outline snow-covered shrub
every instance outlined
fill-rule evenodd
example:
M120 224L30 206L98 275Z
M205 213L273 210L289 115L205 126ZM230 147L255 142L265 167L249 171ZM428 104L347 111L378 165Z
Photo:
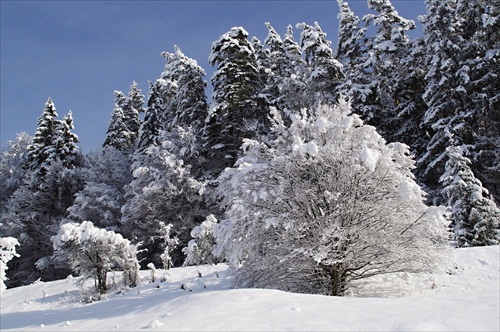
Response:
M183 248L183 253L187 256L184 265L216 264L219 260L213 254L213 250L215 243L215 238L213 232L214 228L217 223L217 220L213 214L210 214L201 224L197 226L190 232L193 239L189 241L188 246Z
M20 256L16 252L15 247L19 244L18 240L12 237L2 237L0 240L0 295L6 289L5 282L7 279L6 274L6 270L8 269L7 265L10 260L15 257Z
M164 268L165 269L169 270L173 265L172 255L173 251L178 247L179 241L177 237L172 235L172 229L173 225L171 224L165 225L162 221L159 224L159 232L162 239L164 250L162 254L160 255ZM148 266L149 268L149 263Z
M284 125L277 112L273 111L275 120L273 130L276 138L271 144L246 139L243 154L233 168L228 168L219 178L219 190L223 204L227 207L224 218L215 228L216 242L215 254L225 257L235 270L235 285L242 287L266 287L301 292L344 295L354 281L377 275L395 272L414 272L432 268L438 263L447 244L446 220L443 215L445 208L424 205L424 193L416 183L411 172L414 164L406 145L399 143L387 144L374 128L364 124L357 115L351 113L350 103L340 99L339 105L332 107L324 105L292 116L292 124L288 127Z
M86 278L93 278L97 280L97 289L102 295L107 289L106 279L108 271L119 269L124 270L124 281L126 286L134 287L138 281L138 264L136 256L136 246L131 244L129 240L125 239L119 234L95 227L91 222L85 221L80 224L74 223L69 223L61 225L58 234L52 238L54 249L65 256L73 270Z

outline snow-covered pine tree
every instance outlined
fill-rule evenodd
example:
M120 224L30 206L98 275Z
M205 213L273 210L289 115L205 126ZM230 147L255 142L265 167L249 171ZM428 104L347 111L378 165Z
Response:
M224 217L215 229L217 244L215 253L227 259L234 269L236 285L242 287L262 287L277 288L289 291L317 293L343 296L356 281L376 275L399 271L421 271L437 265L447 245L446 221L443 216L444 208L426 206L423 202L425 194L415 182L411 170L414 164L406 145L399 143L387 144L374 128L363 124L358 115L349 115L352 111L348 103L342 100L334 108L324 105L293 115L291 127L285 126L276 112L273 130L277 138L272 144L246 139L243 155L233 168L228 168L220 177L219 190L227 210Z
M70 110L68 113L58 125L58 132L57 139L55 143L56 152L58 156L58 158L62 161L64 166L68 169L81 166L83 162L81 154L78 146L79 140L78 136L74 133L72 131L74 128L72 112Z
M17 286L30 283L40 278L44 280L53 280L67 275L68 271L64 266L60 266L49 258L53 254L49 239L56 233L60 222L65 215L68 207L72 205L75 193L81 189L82 183L80 168L82 160L76 144L78 140L77 136L71 132L73 125L71 114L63 120L58 120L54 102L49 98L38 122L38 126L32 144L28 146L28 166L30 171L25 178L23 186L19 187L12 195L2 220L11 230L10 236L17 238L20 243L19 251L20 257L14 259L8 272L9 276L9 284Z
M310 107L318 102L331 103L336 102L339 96L338 86L345 77L342 64L334 58L332 50L330 46L331 42L326 39L326 35L316 21L314 26L310 26L304 23L297 24L297 28L301 29L300 45L304 59L304 65L300 73L303 81L305 89L301 98L304 102L300 107Z
M216 41L212 43L212 49L209 59L209 64L218 67L212 77L214 103L207 118L203 136L207 144L208 157L211 161L213 173L218 175L225 167L230 166L236 161L243 138L248 137L252 138L266 131L268 110L256 107L256 99L262 88L257 60L253 46L248 40L248 33L243 27L233 27L230 31L224 34Z
M102 294L108 289L107 284L107 272L115 270L122 270L127 278L124 278L125 286L135 287L139 278L138 272L139 268L136 255L136 246L131 244L129 240L125 239L119 234L95 227L90 221L85 221L80 224L74 223L66 223L61 226L56 236L52 239L54 248L58 253L67 259L73 271L86 278L94 278L97 282L97 291Z
M57 159L55 144L58 134L59 120L57 120L58 115L54 104L51 98L49 97L46 103L41 116L38 119L37 129L31 143L28 147L29 164L28 165L30 170L38 172L43 176L46 170L46 166L53 160Z
M175 82L177 89L175 96L173 97L175 108L171 109L173 113L172 122L166 125L166 129L173 128L176 126L181 126L185 128L192 126L195 133L201 133L208 110L208 105L205 90L207 84L205 80L206 72L197 63L194 59L190 58L183 54L179 47L174 46L174 53L162 53L166 60L165 71L163 75Z
M126 96L120 91L114 91L115 99L115 105L106 134L106 137L102 147L111 146L122 151L132 151L134 148L136 134L128 128L129 119L126 117L136 114L130 110L128 106L129 103ZM127 115L125 114L125 110L127 110Z
M373 25L377 30L374 36L365 35L365 48L368 53L364 63L365 68L364 73L369 75L368 84L363 87L370 90L369 96L363 104L355 105L355 109L359 112L367 123L375 126L380 133L389 141L394 141L396 132L401 126L401 122L396 112L396 108L400 102L401 89L399 79L404 76L398 73L407 69L403 65L402 60L408 57L411 50L412 44L406 32L415 28L414 21L406 19L400 16L392 4L390 0L368 0L368 8L377 12L373 14L367 14L362 19L368 26Z
M359 114L363 114L362 108L371 97L372 93L371 85L372 83L370 71L366 63L368 56L367 44L365 44L367 28L360 28L361 19L350 9L348 2L341 0L337 0L339 7L339 12L338 16L339 24L338 45L336 54L336 58L343 64L346 80L342 82L339 88L342 94L351 100L354 110Z
M461 72L468 78L462 85L467 91L464 101L465 108L472 111L471 120L473 132L470 155L472 163L471 167L475 174L489 190L496 200L500 201L500 111L500 80L499 76L500 50L500 4L496 1L471 0L467 1L459 0L457 4L457 15L459 19L459 32L461 39L461 56L465 59L461 61Z
M427 107L422 97L425 91L426 85L425 77L427 70L425 62L425 44L422 38L418 38L412 42L411 50L404 57L400 59L400 66L394 74L394 79L396 86L397 103L395 105L395 110L397 126L388 132L388 138L397 141L402 142L410 146L411 153L415 156L421 156L425 154L429 141L429 137L422 123Z
M293 33L293 27L289 24L283 39L284 57L283 65L281 69L282 82L278 86L280 94L278 97L278 107L281 107L283 112L288 115L283 119L286 123L290 111L295 110L300 108L302 104L300 97L305 88L305 84L300 73L305 63L304 59L302 57L302 51L300 45L295 41Z
M137 84L134 80L129 90L126 106L124 110L125 123L130 132L132 132L134 137L134 143L136 144L138 139L141 122L140 115L145 112L144 105L144 97L145 97L142 93L141 89L139 89Z
M164 108L164 102L162 97L161 99L161 80L156 80L154 83L150 81L149 86L150 84L147 102L147 106L139 135L138 148L139 151L143 150L151 146L160 144L160 134L163 129L162 116L162 111Z
M443 195L447 200L452 209L452 214L451 216L454 239L457 243L457 247L475 246L494 245L500 243L500 210L489 196L488 192L474 175L470 167L471 163L469 159L464 156L464 147L450 146L447 150L448 161L446 163L446 170L440 180L444 186Z
M421 124L430 137L425 154L417 160L417 176L427 187L432 199L438 202L443 199L440 194L441 188L439 180L445 169L446 158L446 149L453 139L455 145L461 146L472 142L471 118L473 111L464 107L464 100L469 97L464 86L468 79L467 71L461 70L462 52L459 31L459 24L456 13L456 1L426 0L427 13L424 19L424 36L426 52L426 65L428 69L426 76L426 87L423 99L428 107Z

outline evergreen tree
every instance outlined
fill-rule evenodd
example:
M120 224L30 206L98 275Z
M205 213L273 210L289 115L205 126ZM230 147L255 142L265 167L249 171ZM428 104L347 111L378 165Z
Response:
M214 104L209 113L204 131L204 137L207 143L208 158L212 160L212 168L215 173L222 171L225 167L232 165L237 158L239 148L244 137L254 137L260 133L265 132L268 110L256 108L256 98L262 87L256 55L253 47L247 38L249 33L241 27L233 27L230 31L224 34L212 44L212 51L209 58L209 63L213 66L218 66L212 78Z
M199 66L195 60L185 56L179 48L175 46L175 53L170 53L164 52L163 55L167 62L165 66L164 77L172 81L177 88L175 95L173 97L173 106L171 110L173 114L171 115L172 121L166 124L166 130L177 126L181 126L185 128L192 126L195 133L200 133L204 125L204 121L208 112L208 105L205 92L206 84L204 78L206 75L205 71Z
M60 159L63 163L66 168L70 169L74 167L79 167L82 163L82 157L78 146L79 140L78 136L71 131L74 127L73 121L72 112L70 111L59 124L58 129L58 137L55 144L56 152Z
M463 155L464 152L462 147L458 147L450 146L447 150L448 161L446 163L446 171L440 179L444 187L443 193L452 209L452 226L454 233L454 237L459 247L493 245L500 243L500 210L489 196L488 192L474 175L470 167L471 163L469 159Z
M330 47L331 42L326 39L326 35L316 21L314 27L303 23L297 24L297 28L302 29L300 43L305 63L301 73L305 88L302 98L307 103L302 105L304 107L309 107L318 101L326 103L336 102L338 98L338 85L345 76L343 72L342 64L334 58L332 49Z
M500 5L495 1L474 0L468 1L459 0L457 4L457 14L459 22L460 47L462 60L460 71L465 78L462 85L467 92L463 100L464 108L471 111L471 124L473 132L472 141L467 143L473 145L470 154L472 161L471 167L476 175L489 190L496 199L500 200L500 111L500 81L498 71L500 60Z
M127 103L126 98L121 91L115 91L115 107L112 114L107 131L105 140L102 147L110 146L122 151L129 151L133 149L135 136L134 132L128 129L127 120L124 110Z
M50 241L51 236L55 235L62 219L65 215L68 207L72 205L75 193L81 189L82 183L80 168L82 161L77 145L78 139L71 131L73 124L71 113L62 121L57 119L57 113L50 97L38 121L38 126L32 144L28 146L28 163L29 171L25 176L23 185L14 192L8 202L5 214L1 217L3 222L9 230L10 235L18 239L20 244L19 251L20 257L13 259L8 273L10 285L16 286L30 283L40 278L44 280L53 280L69 274L67 268L50 258L53 250Z
M426 52L426 65L428 69L426 76L426 87L423 99L428 107L421 124L430 136L425 154L418 159L418 175L421 181L429 188L431 196L437 203L441 200L439 179L444 172L446 160L446 149L453 139L455 145L470 144L472 131L470 126L472 111L464 107L464 100L468 98L466 90L463 85L468 79L468 75L464 70L460 70L461 56L460 37L458 32L459 25L456 14L456 1L448 1L426 0L428 14L425 18L424 36Z
M149 82L150 87L148 97L147 108L145 112L145 116L140 131L138 146L138 150L146 149L147 147L160 144L159 140L161 131L163 130L162 118L163 100L160 98L161 82L162 81L158 80L154 82Z
M124 114L126 121L127 128L134 134L134 142L136 142L138 137L139 131L141 124L140 116L144 111L144 95L142 95L142 91L138 88L137 84L134 80L129 90L126 106L124 109Z
M402 93L399 80L403 75L397 73L407 69L402 65L402 60L408 58L412 45L406 32L415 28L415 23L400 16L392 4L390 0L368 0L368 7L377 13L364 15L363 20L368 26L372 24L378 29L373 37L367 36L364 40L366 50L368 54L364 63L364 73L370 75L365 88L370 91L364 104L356 105L359 109L360 113L367 123L373 125L390 141L394 141L396 133L401 123L395 110L400 103L400 97Z
M37 129L33 138L32 143L28 147L29 164L28 165L29 169L38 171L42 176L46 171L46 165L50 164L50 162L57 159L55 144L58 133L59 122L57 119L58 115L53 102L49 96L41 116L38 120Z

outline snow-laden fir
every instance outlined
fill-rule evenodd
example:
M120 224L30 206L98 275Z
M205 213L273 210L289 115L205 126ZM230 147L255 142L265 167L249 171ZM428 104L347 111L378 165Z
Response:
M149 271L141 271L141 282L139 287L125 290L118 285L108 291L101 300L85 304L80 301L85 295L77 285L79 277L45 283L41 282L6 290L1 299L0 329L4 331L13 330L60 331L81 331L196 330L219 331L254 330L269 331L291 330L388 331L496 331L500 330L499 271L500 246L453 249L452 264L441 272L432 274L385 276L370 281L364 292L356 297L337 297L288 293L275 290L251 289L231 289L231 282L226 265L175 268L169 271L157 270L155 282L150 282L151 277ZM120 283L121 275L109 275L109 284Z

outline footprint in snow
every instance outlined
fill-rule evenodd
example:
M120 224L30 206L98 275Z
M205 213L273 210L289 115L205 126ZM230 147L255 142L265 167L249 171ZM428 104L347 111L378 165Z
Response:
M488 260L482 259L477 260L479 261L479 264L480 262L482 266L492 265L491 264Z
M149 327L150 328L156 328L164 325L164 324L157 320L154 320L150 322Z

